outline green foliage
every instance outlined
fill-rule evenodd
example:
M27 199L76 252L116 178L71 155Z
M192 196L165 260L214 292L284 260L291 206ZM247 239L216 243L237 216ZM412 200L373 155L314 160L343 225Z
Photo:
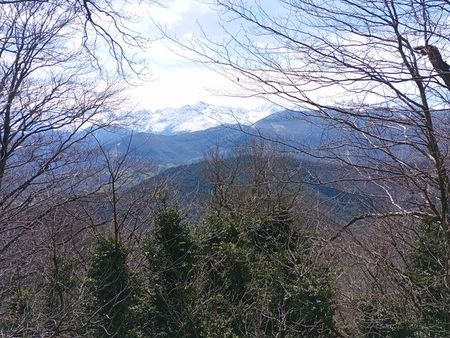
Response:
M288 335L293 336L301 332L303 336L318 337L330 337L334 336L333 330L334 326L333 318L334 314L334 308L333 299L334 293L326 270L313 268L310 270L304 266L298 267L304 263L292 268L293 272L286 270L279 283L278 289L283 291L283 300L278 299L278 303L284 305L284 309L287 325L286 329L279 327L277 332L285 330ZM272 306L272 311L274 314L277 309ZM271 301L272 305L276 302Z
M360 303L358 307L361 314L356 322L363 338L409 338L418 337L417 332L418 329L413 320L407 318L406 314L402 313L401 309L397 308L388 308L376 301L365 301Z
M301 335L311 337L329 337L334 336L333 331L334 325L333 321L334 311L333 297L334 295L328 271L318 262L313 261L310 256L311 248L308 234L294 226L294 221L287 210L278 210L259 223L258 230L260 240L255 248L256 261L254 267L262 264L262 268L254 272L256 276L260 270L262 274L258 279L266 281L265 288L260 288L258 283L256 289L263 293L264 299L268 299L267 304L262 304L264 309L269 315L269 324L263 333L268 336L277 336L281 335L289 337Z
M267 216L263 219L259 219L253 220L250 228L248 231L248 235L253 245L261 251L276 252L281 252L286 250L289 246L292 233L292 221L289 214L286 210L275 211L272 215Z
M240 231L232 221L218 217L210 217L208 226L212 231L209 238L202 243L202 257L207 265L208 277L207 283L209 288L219 290L230 300L240 299L246 294L246 287L250 279L249 241L240 233Z
M69 299L75 285L73 270L74 270L74 264L71 260L55 255L50 260L52 263L45 272L45 279L40 279L40 275L33 275L33 279L25 283L25 277L19 278L14 282L16 283L5 288L4 303L0 304L0 335L4 334L9 337L36 337L40 336L71 337L71 334L63 335L62 330L67 332L71 330L70 324L75 314L68 310L70 301ZM30 281L35 285L30 286ZM27 285L23 287L22 283Z
M192 304L194 297L192 286L193 252L193 246L187 226L182 221L176 208L164 208L159 212L155 226L149 233L145 244L144 251L147 261L148 292L150 296L146 300L147 304L143 305L144 316L146 320L144 331L153 337L196 337L198 330L195 320L192 316Z
M0 305L5 305L0 317L0 333L6 332L15 337L28 337L34 334L39 323L35 321L37 317L34 305L36 301L36 295L32 289L24 288L19 284L19 285L11 287L5 303Z
M46 288L47 298L47 304L49 308L57 309L61 309L64 305L64 294L66 293L75 286L74 271L74 263L72 260L62 257L58 256L54 256L52 259L52 263L51 269L49 274Z
M201 314L203 327L207 337L241 337L245 331L245 324L248 309L253 297L249 288L251 277L249 242L234 222L228 219L217 216L210 216L205 225L205 237L200 244L200 251L201 259L199 260L202 279L200 293L204 306Z
M407 273L418 295L418 300L424 327L427 327L432 337L439 337L447 335L450 331L450 289L448 285L448 264L450 255L446 233L438 223L434 222L424 222L419 229L418 238L416 242L416 246L410 256L410 263L407 270Z
M68 319L68 311L70 294L73 292L76 285L76 281L74 276L75 264L72 260L54 254L51 258L52 264L48 274L46 284L44 288L44 298L43 311L46 315L48 319L46 325L48 330L58 336L60 336L59 331L64 328L62 324L63 321Z
M101 239L97 245L92 256L88 273L90 282L89 286L93 297L89 305L89 316L92 316L91 323L92 335L96 337L116 337L125 338L134 336L132 329L134 325L135 315L133 312L133 307L136 301L135 296L134 282L127 265L127 257L128 253L126 247L112 239Z
M201 296L206 307L203 311L203 323L208 337L231 337L254 336L273 337L277 336L292 337L333 337L334 324L333 290L327 270L309 258L310 248L308 244L308 236L295 228L288 212L283 210L263 219L257 219L250 223L239 223L228 218L213 216L209 217L205 230L207 234L201 244L201 261L204 279Z
M416 244L409 254L406 267L403 273L407 284L403 281L410 292L409 297L414 296L413 306L408 310L404 305L404 299L397 299L386 301L372 299L359 304L359 310L361 314L357 320L357 325L363 337L368 338L386 337L391 338L407 338L411 337L438 338L447 336L450 331L450 289L446 283L447 265L449 254L445 232L437 222L424 222L418 228Z

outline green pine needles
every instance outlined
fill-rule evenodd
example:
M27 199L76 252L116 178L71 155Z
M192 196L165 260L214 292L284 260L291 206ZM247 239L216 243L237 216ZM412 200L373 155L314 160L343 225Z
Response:
M126 247L109 238L107 239L101 239L95 247L88 273L89 279L89 287L92 293L92 298L89 304L90 323L91 333L93 337L119 337L123 338L134 337L132 330L134 322L134 315L132 311L133 306L136 301L134 288L135 288L133 279L127 264L128 251Z

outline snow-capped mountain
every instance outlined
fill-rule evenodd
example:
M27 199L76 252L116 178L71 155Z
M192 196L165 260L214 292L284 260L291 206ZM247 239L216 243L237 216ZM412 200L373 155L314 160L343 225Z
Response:
M148 132L156 134L169 135L205 130L216 126L234 124L250 125L278 111L274 106L270 105L263 106L257 109L249 110L241 108L234 108L212 105L204 102L200 102L194 105L187 105L180 108L165 108L154 112L146 111L140 111L135 113L136 122L135 129L141 132Z

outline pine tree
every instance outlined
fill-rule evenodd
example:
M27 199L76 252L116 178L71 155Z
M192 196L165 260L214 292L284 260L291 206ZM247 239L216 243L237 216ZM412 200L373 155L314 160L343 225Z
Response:
M261 321L262 327L258 329L266 336L294 337L298 336L311 337L335 337L333 317L334 316L333 291L330 274L324 266L311 258L311 239L308 233L297 226L288 210L282 209L272 213L263 219L255 221L249 234L253 244L253 254L254 258L252 275L256 277L253 284L259 299L263 299L258 310L265 313L265 317L269 318L267 322Z
M61 331L67 330L71 319L74 315L71 310L71 294L74 293L74 289L76 285L76 281L74 277L75 271L75 262L68 258L58 255L56 251L54 251L51 257L51 263L50 270L47 275L47 280L44 287L44 298L43 311L48 319L46 325L47 329L54 335L59 337L62 336Z
M204 324L208 329L208 337L239 337L243 336L286 337L335 337L333 318L334 312L333 291L328 270L310 259L310 247L307 234L295 229L288 211L283 210L264 219L247 220L241 223L237 220L231 220L221 216L213 216L208 219L206 230L209 234L203 239L201 260L204 278L202 295L204 304L208 304L204 310Z
M418 325L403 311L399 307L392 304L385 304L377 299L371 299L358 303L358 309L360 314L356 322L362 338L407 338L420 337L418 334Z
M431 337L442 337L448 335L450 331L450 288L448 284L449 280L449 267L450 253L446 233L442 228L439 223L429 221L424 223L419 227L418 236L415 247L410 255L409 264L406 273L409 277L415 290L418 295L418 301L420 305L420 315L423 322L422 326L427 328Z
M131 274L127 265L127 260L128 252L125 246L112 239L101 239L96 246L92 256L88 273L90 290L93 297L89 305L89 313L92 331L91 335L98 338L103 337L112 337L123 338L134 337L133 331L135 316L132 309L135 303L135 285Z
M193 246L187 226L182 220L177 209L164 207L158 214L156 223L149 233L145 244L144 251L147 261L148 294L150 295L143 306L145 312L144 317L147 321L144 331L152 337L199 337L199 330L193 315L192 306L195 294L191 285L194 259L193 252Z
M237 226L235 222L224 216L212 215L206 221L202 228L203 234L200 244L200 252L199 267L201 278L201 301L204 305L201 312L202 326L207 337L241 337L246 335L246 322L247 312L252 302L253 296L250 292L249 285L251 281L250 254L250 243Z
M9 337L24 337L33 336L37 333L39 324L36 320L36 310L34 305L37 297L35 290L27 287L23 287L19 281L17 284L8 288L8 292L5 303L2 306L2 312L0 316L0 334L5 334Z
M413 337L426 338L435 338L448 336L450 329L450 314L448 310L450 305L450 289L447 285L449 252L445 232L437 222L425 221L417 229L417 237L412 250L408 253L406 265L401 271L404 278L402 282L410 292L409 297L414 297L413 306L407 309L404 303L404 299L397 299L385 301L376 298L367 300L359 304L359 309L361 314L357 320L357 326L364 338L409 338Z

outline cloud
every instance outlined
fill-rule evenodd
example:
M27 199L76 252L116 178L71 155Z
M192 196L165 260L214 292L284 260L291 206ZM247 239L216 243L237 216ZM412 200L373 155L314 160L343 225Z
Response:
M239 106L249 108L253 108L262 104L261 100L257 99L243 100L239 98L234 98L229 96L230 93L238 93L243 94L237 82L226 78L222 75L200 63L194 63L180 55L174 53L175 46L166 44L162 42L157 42L149 53L149 64L152 77L150 81L142 82L139 86L130 88L127 94L133 104L135 109L147 109L154 110L169 107L178 107L183 105L196 103L200 101L204 101L213 104L225 106Z
M201 64L192 62L189 58L189 52L182 50L174 43L167 39L154 41L143 56L147 61L152 77L150 81L143 82L137 87L132 87L126 92L134 109L149 109L154 110L169 107L176 107L201 101L205 101L212 104L248 107L254 107L261 104L261 100L249 100L245 102L240 99L231 98L223 94L239 90L236 83L227 79L223 76ZM192 0L172 0L166 4L165 8L156 5L148 10L148 14L154 22L166 29L168 34L177 37L183 41L187 42L200 32L201 26L210 34L219 33L217 10L204 2ZM145 29L151 34L157 31L150 21L142 20L140 32Z
M130 94L136 103L140 109L149 109L153 110L168 107L176 107L188 104L192 104L200 101L204 101L216 104L222 104L227 105L231 100L219 94L229 90L233 87L233 83L217 73L207 68L197 65L192 65L180 64L169 69L157 66L153 70L154 80L144 83L138 87L130 89Z
M172 27L176 24L184 22L186 19L195 21L195 18L210 11L210 7L204 3L193 0L172 0L165 7L159 6L155 6L152 11L152 16L155 21L160 24L165 26Z

